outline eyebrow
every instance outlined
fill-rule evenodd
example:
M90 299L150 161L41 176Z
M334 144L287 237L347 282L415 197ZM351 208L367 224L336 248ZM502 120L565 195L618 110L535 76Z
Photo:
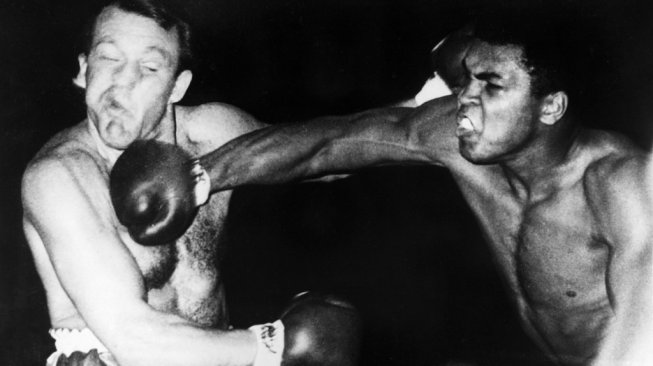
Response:
M98 47L103 44L115 45L114 44L116 43L114 41L106 37L102 37L94 42L91 46L91 49L94 49Z
M491 71L486 71L478 73L472 75L479 80L487 81L493 79L503 79L503 78L499 73ZM465 60L462 61L462 65L466 75L468 76L472 74L468 67L465 58Z
M502 79L502 76L499 74L495 72L482 72L474 75L477 79L485 81L487 81L491 79Z
M147 48L145 53L155 53L161 55L166 61L170 61L172 59L171 54L167 50L157 46L151 46Z
M172 59L170 52L163 48L158 46L150 46L146 48L144 53L146 54L150 53L154 53L164 58L167 63ZM114 45L117 43L113 39L107 38L101 38L92 45L91 49L95 49L103 44Z

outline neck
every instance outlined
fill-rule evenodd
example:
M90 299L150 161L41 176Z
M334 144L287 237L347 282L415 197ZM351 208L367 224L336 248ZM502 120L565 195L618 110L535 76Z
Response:
M169 104L164 115L161 120L158 124L156 128L140 138L146 140L156 140L173 144L177 145L178 141L177 130L176 118L174 105Z
M520 151L515 157L499 164L502 169L514 194L521 200L536 200L547 195L556 188L558 182L563 175L559 173L570 160L570 156L577 148L577 129L572 129L564 131L550 131L540 136L524 150Z

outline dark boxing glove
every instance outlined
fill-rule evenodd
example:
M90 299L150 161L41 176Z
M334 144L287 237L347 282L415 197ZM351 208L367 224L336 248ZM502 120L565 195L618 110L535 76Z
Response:
M431 62L433 69L443 80L452 91L456 93L464 86L465 80L465 70L463 67L463 61L473 40L473 27L470 23L462 28L450 33L433 48L430 53Z
M296 296L290 305L275 323L249 327L257 336L259 346L254 366L353 366L357 364L360 345L361 322L357 310L349 303L332 295L324 295L307 292Z
M182 236L192 223L197 213L198 207L208 201L210 184L208 175L199 163L198 159L193 160L185 151L174 145L153 140L140 140L131 144L117 160L110 174L110 193L115 212L119 220L127 229L132 238L137 242L144 245L158 245L172 242Z
M465 79L465 72L462 62L473 39L473 29L471 25L468 25L448 35L443 39L431 50L430 54L431 62L434 73L427 81L419 92L415 97L415 101L420 105L430 100L452 94L457 94L464 85Z

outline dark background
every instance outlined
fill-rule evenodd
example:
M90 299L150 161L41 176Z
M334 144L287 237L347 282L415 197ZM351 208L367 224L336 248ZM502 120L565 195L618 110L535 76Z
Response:
M274 319L294 293L308 289L337 292L359 306L365 320L364 365L436 365L451 359L472 360L481 365L538 365L544 363L515 320L475 222L447 172L439 168L397 167L367 170L335 183L311 183L273 187L249 187L235 192L228 223L229 245L223 263L233 324L242 327ZM224 0L220 1L199 0L184 2L198 33L199 66L184 104L220 101L235 105L270 123L294 121L324 114L343 114L390 103L413 96L430 72L428 52L446 33L460 26L484 2L467 0ZM43 292L21 231L20 177L27 161L52 134L85 118L81 95L70 83L77 70L75 39L94 1L11 0L0 3L0 191L0 365L42 365L52 349ZM622 131L646 148L651 137L648 112L652 98L653 18L644 1L574 1L579 11L578 23L587 26L591 43L579 45L596 55L586 61L587 84L584 110L586 124Z

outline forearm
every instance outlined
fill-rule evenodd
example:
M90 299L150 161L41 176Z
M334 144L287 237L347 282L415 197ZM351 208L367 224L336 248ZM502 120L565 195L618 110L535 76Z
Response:
M132 320L123 322L121 327L117 327L113 330L105 331L98 334L120 364L126 366L155 365L214 366L251 365L256 355L257 349L257 342L253 333L248 330L234 330L224 331L200 327L173 315L153 311L148 314Z
M204 156L199 160L210 176L212 192L234 188L238 186L258 184L274 184L315 177L328 174L346 172L360 168L400 162L425 160L420 154L409 147L408 137L398 122L411 111L407 109L387 109L366 112L351 116L339 117L326 117L307 122L272 126L249 133L233 140L217 150Z

